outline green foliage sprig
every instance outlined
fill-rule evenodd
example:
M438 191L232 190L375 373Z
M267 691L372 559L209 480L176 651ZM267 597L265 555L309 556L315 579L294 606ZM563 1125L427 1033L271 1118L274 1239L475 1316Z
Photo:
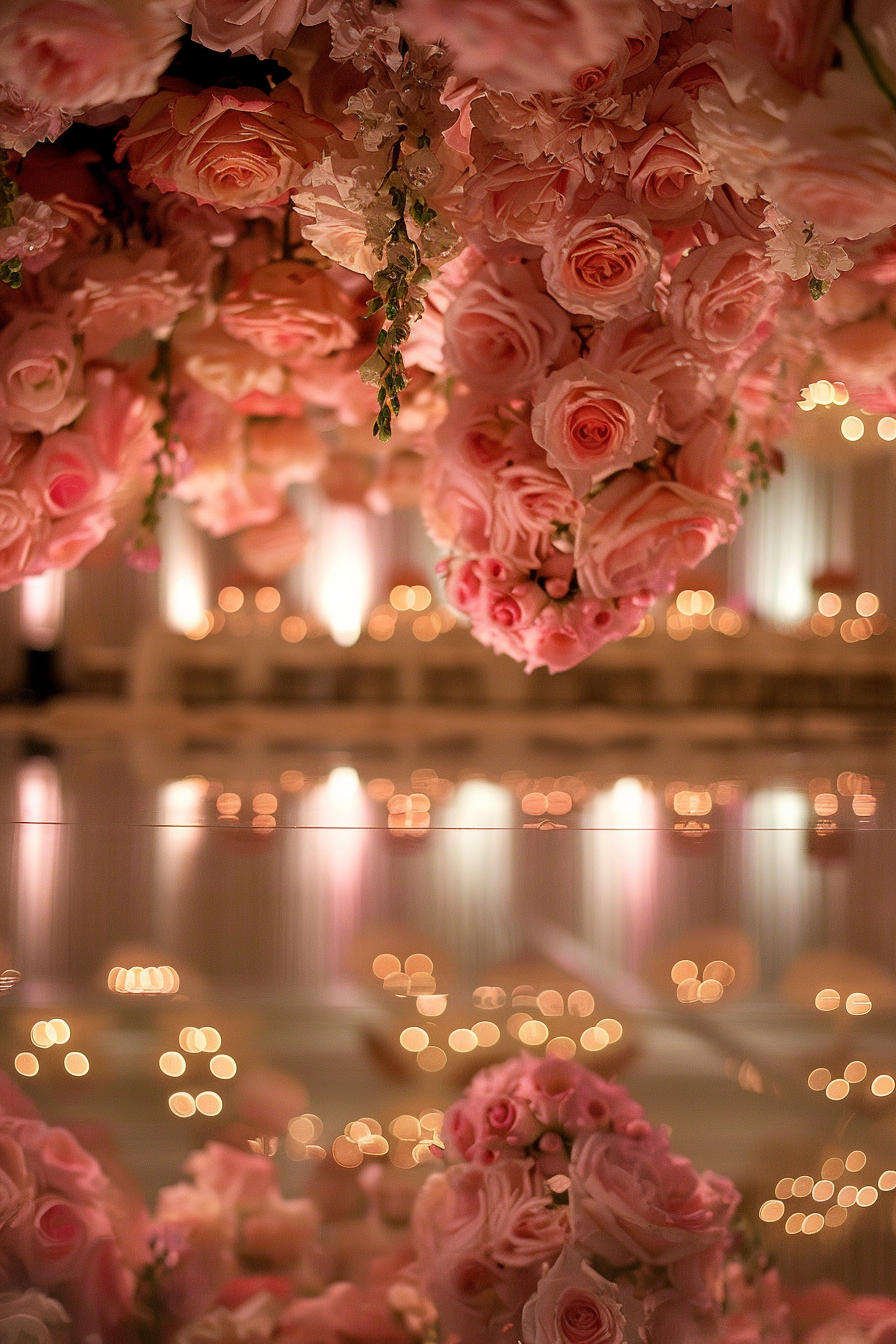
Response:
M19 194L18 184L7 174L8 153L4 150L0 150L0 228L10 227L15 224L15 217L12 210L12 203ZM20 257L15 256L0 263L0 281L14 289L22 285L22 261Z

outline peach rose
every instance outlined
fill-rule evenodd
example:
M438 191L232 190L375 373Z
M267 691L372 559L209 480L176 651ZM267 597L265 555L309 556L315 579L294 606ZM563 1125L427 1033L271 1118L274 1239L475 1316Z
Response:
M4 1127L16 1134L40 1189L52 1191L77 1201L100 1201L105 1193L109 1183L96 1160L86 1151L68 1129L61 1127L49 1127L41 1123L7 1120Z
M234 544L238 557L247 570L257 577L268 580L280 577L301 560L307 547L308 535L301 521L294 512L288 510L268 523L248 528L237 534Z
M622 1344L625 1327L618 1291L614 1285L593 1270L571 1246L566 1246L555 1264L541 1280L537 1291L524 1308L522 1337L525 1344Z
M654 288L659 277L663 252L642 209L620 196L603 196L588 207L588 213L581 218L572 213L546 238L543 268L548 291L568 310L586 315L602 322L616 316L634 316L654 307Z
M507 398L527 394L536 380L556 361L569 342L569 320L558 304L538 290L527 265L509 263L490 263L477 273L449 307L445 315L446 364L475 390Z
M272 262L248 275L225 298L219 309L219 318L224 329L235 338L245 340L271 358L308 355L322 357L355 344L358 338L355 323L359 310L349 295L331 278L317 267L297 259Z
M18 93L16 89L0 79L0 146L24 155L42 140L55 140L71 123L71 117L57 106L30 101Z
M667 302L667 317L678 339L713 357L723 367L740 366L767 333L782 286L781 278L772 270L762 244L732 236L709 246L695 248L679 262L673 274Z
M653 123L627 149L626 189L648 218L666 227L687 225L698 219L705 203L710 183L710 172L692 141L676 126Z
M210 49L240 55L251 53L260 57L267 57L276 49L285 49L300 25L315 25L325 22L337 0L180 0L177 9L179 16L191 26L193 40Z
M679 342L668 327L652 327L648 324L631 327L613 323L605 331L593 357L602 367L613 369L616 374L627 374L650 382L659 392L656 407L656 430L675 441L681 441L709 406L715 395L715 383L711 368L697 357L696 353Z
M176 318L195 302L192 287L173 269L166 249L148 248L141 253L137 248L125 252L109 253L91 258L80 270L79 284L64 302L65 317L84 337L84 358L90 360L108 355L120 341L136 336L147 330L159 337L167 335Z
M39 430L50 435L73 421L85 405L80 363L69 328L53 315L36 312L19 312L0 335L0 401L10 428L15 431Z
M842 20L843 0L735 0L732 9L732 30L735 43L740 51L769 65L778 75L803 89L818 92L821 77L831 64L835 49L835 34Z
M64 234L57 234L57 230L63 230L67 223L65 216L57 212L47 202L34 200L27 192L20 192L8 206L14 222L0 228L0 262L8 261L15 257L21 258L25 271L33 273L40 271L54 259L61 247L56 238L64 238Z
M555 1204L545 1189L543 1176L532 1159L516 1160L511 1158L498 1162L485 1170L485 1188L489 1211L489 1249L496 1261L502 1265L522 1267L549 1262L556 1257L569 1233L567 1207Z
M266 419L253 419L247 424L249 461L254 465L274 473L280 482L310 483L317 479L327 458L327 445L309 420L304 417L281 417Z
M29 560L27 573L32 574L41 573L48 569L73 569L105 538L115 525L115 518L106 506L101 503L82 508L55 519L50 524L45 535L35 540Z
M544 245L550 238L564 212L569 208L582 178L562 164L543 155L527 161L491 142L474 132L472 145L477 171L465 188L464 207L474 225L486 235L486 240L478 240L486 250L488 239L502 244L512 240L531 245Z
M209 88L197 94L173 94L163 91L146 100L118 139L117 159L129 159L131 179L140 187L155 185L162 191L181 191L219 210L284 203L299 184L306 167L320 157L331 125L307 114L298 91L288 83L280 83L268 97L252 88L228 89Z
M646 592L657 594L672 591L680 568L695 566L717 546L732 537L741 520L731 504L679 484L638 472L626 472L615 479L588 505L577 535L575 558L580 587L586 594L605 599Z
M0 78L30 102L58 107L70 112L150 94L155 88L157 79L171 61L184 28L174 13L173 0L149 0L135 5L132 0L5 0L0 18Z
M586 0L506 0L498 8L489 0L406 0L402 13L402 26L421 41L445 41L461 78L476 77L490 87L526 94L542 90L566 92L572 76L583 66L603 66L626 50L625 41L628 36L638 37L644 23L641 8L630 0L605 0L598 9Z
M422 484L420 505L423 518L430 535L437 544L475 552L488 550L493 526L494 483L486 473L477 473L455 459L433 456L427 463Z
M585 360L579 360L551 374L541 389L532 411L532 434L546 451L549 464L562 474L575 495L581 497L603 478L654 455L654 431L650 425L658 392L647 380L627 374L609 374Z

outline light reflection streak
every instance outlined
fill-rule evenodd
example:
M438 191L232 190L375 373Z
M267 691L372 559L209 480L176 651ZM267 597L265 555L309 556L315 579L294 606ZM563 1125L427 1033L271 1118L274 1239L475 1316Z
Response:
M467 780L458 786L450 802L443 809L428 843L432 845L431 877L423 909L419 911L419 923L450 948L460 965L472 968L513 955L519 942L511 909L512 854L515 822L514 797L504 788L483 780Z
M62 813L61 793L58 773L53 763L45 757L33 757L20 766L17 775L17 812L18 820L15 864L16 878L16 956L22 972L31 982L32 990L41 981L51 979L55 910L57 895Z
M760 788L745 803L743 838L743 894L747 928L758 942L760 961L766 979L776 980L787 965L804 948L813 913L818 907L820 892L819 875L810 866L807 855L805 830L810 818L809 801L805 794L784 788Z
M20 624L23 641L27 648L43 650L50 649L56 644L61 627L66 573L62 570L48 570L41 574L23 579L20 589Z
M588 804L583 817L582 843L584 932L587 945L598 949L609 967L620 971L636 969L652 934L657 890L658 811L653 793L635 778L621 778L609 789L598 793Z
M326 781L307 792L299 801L299 825L283 831L290 893L286 904L283 961L286 977L307 987L330 987L340 974L345 951L353 937L361 913L364 894L370 884L371 806L354 768L340 765L331 771Z
M188 778L166 782L158 790L156 807L157 825L154 835L154 865L155 887L152 918L154 938L163 946L175 948L180 931L181 912L195 874L195 860L202 839L203 801L205 793L205 781Z
M162 561L160 575L160 596L164 620L170 629L182 633L197 630L203 623L208 602L208 584L202 535L190 518L185 505L179 501L168 497L162 508L161 539Z
M342 505L328 505L322 510L321 527L317 544L313 545L308 561L312 604L316 613L325 624L338 645L348 648L357 642L368 612L372 582L372 556L366 513L359 508Z

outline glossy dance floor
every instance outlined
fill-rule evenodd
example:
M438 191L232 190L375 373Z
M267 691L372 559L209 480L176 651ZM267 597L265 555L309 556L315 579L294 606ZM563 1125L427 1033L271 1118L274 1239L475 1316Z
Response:
M867 1289L896 1291L895 1197L885 1173L896 1166L896 826L896 749L883 734L769 745L643 738L600 745L457 741L326 747L287 741L237 745L198 734L44 740L11 732L0 740L0 867L3 962L23 978L0 999L0 1058L51 1116L106 1124L148 1192L172 1178L186 1149L224 1129L266 1134L275 1092L283 1115L309 1108L324 1122L318 1144L329 1149L346 1124L360 1116L389 1120L447 1104L474 1069L528 1043L618 1074L656 1119L671 1123L678 1148L740 1182L751 1219L765 1206L764 1238L796 1280L836 1273ZM177 994L117 992L142 985L113 968L171 966L180 978ZM287 1183L299 1189L314 1164L280 1146ZM393 1140L389 1160L410 1163L414 1145Z

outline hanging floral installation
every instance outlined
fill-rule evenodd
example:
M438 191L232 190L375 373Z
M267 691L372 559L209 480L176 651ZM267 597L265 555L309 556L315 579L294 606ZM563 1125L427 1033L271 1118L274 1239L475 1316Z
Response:
M317 482L329 498L379 511L417 506L440 547L446 593L482 642L534 668L564 669L633 630L679 574L735 535L751 492L773 473L803 385L827 373L846 380L863 409L896 411L896 237L896 9L886 0L733 0L89 0L6 0L0 15L0 586L121 550L137 569L158 565L160 505L169 493L188 503L196 523L214 537L234 535L244 564L267 578L299 561L307 536L286 495L291 484Z

